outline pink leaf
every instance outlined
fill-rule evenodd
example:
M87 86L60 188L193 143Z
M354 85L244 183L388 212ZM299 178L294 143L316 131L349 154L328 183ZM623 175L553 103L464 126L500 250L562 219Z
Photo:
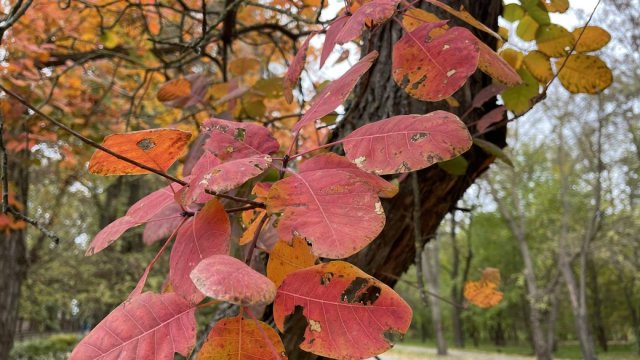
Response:
M242 123L213 118L204 122L202 127L204 131L209 133L210 137L204 145L205 149L211 152L222 161L249 157L254 155L271 154L279 150L279 144L273 137L270 131L266 128L262 126L249 123Z
M406 34L394 45L392 59L393 77L397 84L413 97L426 101L438 101L447 98L460 88L475 71L478 64L479 52L477 40L470 31L460 27L449 28L443 34L433 38L429 33L434 29L442 26L447 22L427 23Z
M173 359L176 352L184 356L189 354L195 342L197 328L195 318L195 308L174 293L161 294L145 293L125 302L116 308L105 318L76 346L71 355L70 360L97 359Z
M287 102L290 103L293 101L292 91L296 84L305 65L306 55L310 39L317 33L312 32L306 39L298 51L290 65L286 74L283 81L283 88L284 92L283 94Z
M500 82L509 86L515 86L522 83L522 79L512 66L508 63L499 55L483 42L478 39L476 39L479 46L479 61L478 66L483 72Z
M321 356L339 359L365 359L379 354L387 350L407 332L411 321L412 311L409 305L389 287L351 264L341 261L334 261L310 267L288 274L278 289L273 308L275 325L283 331L286 316L293 313L297 307L301 307L308 324L300 348Z
M456 115L443 111L437 111L424 115L400 115L368 124L357 129L343 139L343 144L346 156L361 169L378 174L393 174L419 170L435 163L453 158L463 153L469 149L472 143L471 137L465 125Z
M476 128L479 133L483 133L488 127L504 119L504 114L506 110L505 106L500 106L485 114L476 124Z
M360 36L365 26L371 27L386 22L395 12L399 0L373 0L366 3L356 10L343 27L335 39L338 44L343 44L352 40Z
M274 183L269 192L267 202L267 209L270 213L283 212L278 225L278 231L282 239L289 240L295 235L305 237L312 245L312 252L319 257L336 258L343 258L358 252L368 244L381 232L385 222L384 211L376 193L379 189L374 189L368 179L357 174L350 168L340 168L326 169L320 166L326 159L320 157L307 160L301 168L301 172Z
M393 184L374 174L363 171L346 158L333 153L326 153L317 155L310 159L304 162L300 166L300 172L319 171L334 169L338 169L345 172L348 172L361 178L369 183L378 193L378 197L390 198L396 195L399 189Z
M479 108L490 99L500 94L503 90L507 88L506 86L500 83L492 83L479 91L473 99L472 104L472 108Z
M85 254L87 256L91 256L107 247L122 235L126 231L131 228L146 222L175 201L173 191L179 188L180 184L173 184L156 191L144 197L130 207L125 216L116 220L100 231L92 241Z
M326 60L334 49L336 42L336 38L347 21L349 17L345 15L341 15L341 16L335 19L329 26L326 33L320 59L320 67L321 69Z
M273 301L275 296L276 288L274 283L266 277L251 268L243 262L233 257L225 255L214 255L207 258L198 264L191 274L191 278L199 290L209 297L220 300L242 305L267 304Z
M143 233L143 241L146 245L150 245L157 241L169 236L176 227L181 223L184 218L181 216L182 212L182 208L176 203L172 203L164 208L150 219L148 220Z
M175 292L179 294L192 303L197 303L204 297L196 288L189 276L191 272L201 260L215 254L229 254L230 222L222 204L214 199L209 202L195 216L188 220L180 229L170 255L170 280Z
M349 95L362 75L371 67L378 55L378 51L373 51L364 57L343 75L338 79L330 83L313 99L310 107L305 113L298 123L294 126L293 130L297 132L304 126L317 120L335 110Z

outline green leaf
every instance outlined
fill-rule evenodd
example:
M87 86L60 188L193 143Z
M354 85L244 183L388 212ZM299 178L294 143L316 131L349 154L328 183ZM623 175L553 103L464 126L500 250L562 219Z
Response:
M479 138L474 138L473 143L482 149L487 153L493 155L511 167L514 167L513 163L503 150L493 143Z
M504 90L501 95L504 105L511 111L518 115L519 115L527 111L531 106L530 100L539 94L539 83L525 68L521 68L517 72L523 80L523 84Z
M450 174L457 176L461 176L465 174L468 166L468 161L461 155L450 160L438 163L438 166Z
M516 33L522 40L529 41L534 41L536 32L539 27L539 25L533 18L526 14L520 21L516 29Z
M525 15L525 11L520 5L516 4L507 4L503 9L503 16L506 20L510 22L514 22L520 20Z
M526 10L529 16L533 19L540 25L546 25L551 24L549 14L543 2L539 0L521 0L522 7Z

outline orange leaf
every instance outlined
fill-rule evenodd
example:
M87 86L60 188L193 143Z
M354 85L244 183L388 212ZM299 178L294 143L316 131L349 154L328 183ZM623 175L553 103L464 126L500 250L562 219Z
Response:
M157 99L162 102L170 101L190 95L191 91L191 82L184 78L179 78L167 82L161 86L157 94Z
M191 137L190 133L174 129L153 129L119 134L113 134L106 137L101 145L130 159L145 165L165 172L182 153ZM151 172L114 157L98 149L93 155L89 164L89 172L100 175L123 175L146 174Z
M226 318L219 321L210 332L201 350L198 355L198 360L228 360L261 359L265 360L276 359L286 359L284 345L275 330L263 322L257 320L247 319L238 316L231 318Z
M465 284L464 291L464 295L467 300L473 304L481 308L488 308L496 305L503 299L503 293L497 290L500 284L500 274L498 269L492 268L486 268L483 272L482 277L480 281L470 281Z
M258 214L254 221L250 224L245 232L244 232L239 240L239 245L243 245L247 244L253 240L259 224L261 223L263 217L267 215L265 210L257 210Z
M317 259L311 252L311 248L302 237L295 236L291 244L281 240L277 243L269 255L269 260L267 264L267 277L273 281L278 287L282 283L286 275L294 271L306 268L314 265Z

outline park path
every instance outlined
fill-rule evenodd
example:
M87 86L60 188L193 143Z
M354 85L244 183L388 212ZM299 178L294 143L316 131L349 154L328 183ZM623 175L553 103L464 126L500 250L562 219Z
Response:
M386 353L378 357L382 360L429 360L433 359L444 360L530 360L535 358L516 355L512 355L496 353L478 352L454 349L448 349L448 356L440 356L436 355L436 349L417 346L405 345L396 345L393 349Z

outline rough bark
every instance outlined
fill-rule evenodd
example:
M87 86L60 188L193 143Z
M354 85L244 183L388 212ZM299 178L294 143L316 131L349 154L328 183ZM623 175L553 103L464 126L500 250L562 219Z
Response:
M348 106L348 111L336 137L343 137L357 127L392 116L402 114L421 114L440 109L462 113L469 107L474 94L491 83L491 79L479 72L473 75L464 87L454 95L461 105L456 109L450 109L445 102L429 103L414 100L396 85L391 75L391 56L393 44L402 36L401 28L394 20L375 29L364 39L363 55L375 49L381 54L354 91L354 99ZM366 249L348 259L364 271L393 286L397 277L407 270L414 261L415 249L411 219L412 203L412 187L402 183L398 195L383 203L387 218L385 229ZM420 189L422 197L422 233L426 236L434 234L444 216L452 209L468 187L488 168L494 158L475 146L463 155L469 164L465 176L453 176L436 166L419 171ZM462 5L475 17L492 28L497 29L497 20L502 10L502 2L498 0L485 1L452 1L448 3L457 8ZM294 317L290 322L284 341L290 358L302 360L315 357L298 349L306 322L303 317ZM485 139L501 147L505 146L506 128L502 128L484 135ZM472 122L497 105L491 104L472 112L464 121ZM496 42L489 35L473 30L477 37L493 47Z

